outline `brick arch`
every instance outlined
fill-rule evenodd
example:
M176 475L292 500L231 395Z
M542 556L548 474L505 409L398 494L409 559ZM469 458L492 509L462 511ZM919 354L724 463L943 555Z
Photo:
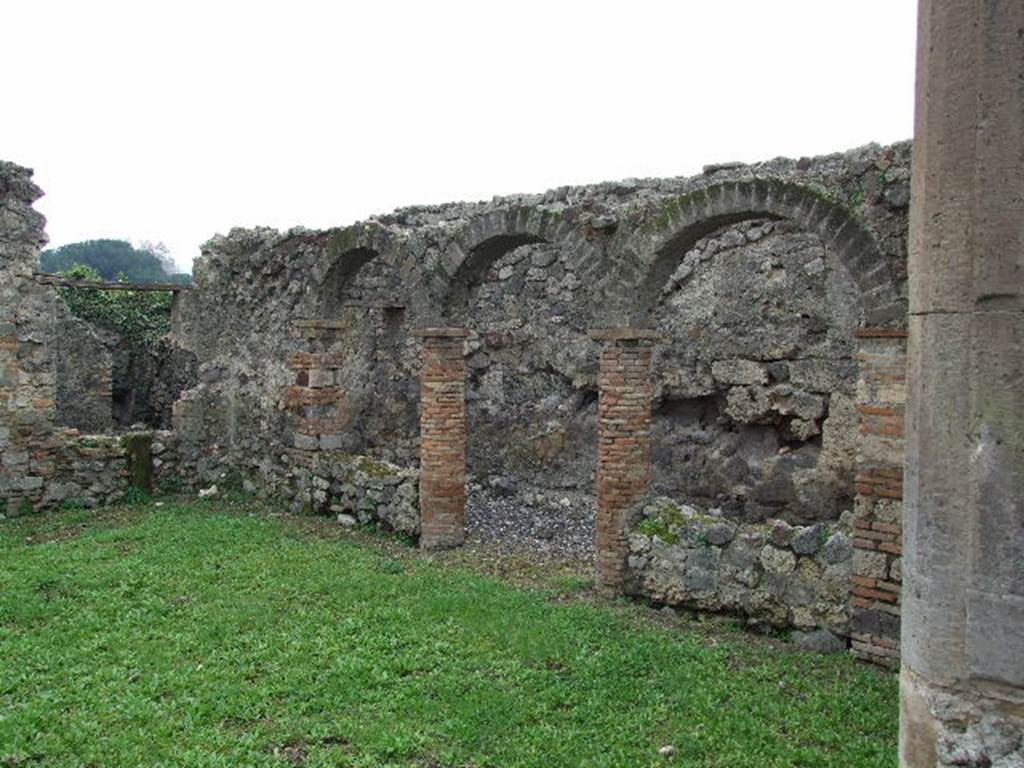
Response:
M685 254L702 238L723 227L756 218L790 219L807 231L817 234L827 250L836 254L859 288L865 324L871 326L897 324L905 317L906 307L900 297L889 263L866 228L850 211L809 187L777 180L756 179L712 185L672 200L638 234L639 241L632 249L642 263L643 275L633 301L633 323L642 326L648 325L662 289Z
M456 234L440 260L439 279L443 282L435 291L440 305L439 313L446 323L464 323L466 318L469 290L491 266L510 251L523 245L538 243L558 244L569 251L571 264L576 265L589 260L593 248L580 231L558 213L536 207L520 206L497 210L474 220Z

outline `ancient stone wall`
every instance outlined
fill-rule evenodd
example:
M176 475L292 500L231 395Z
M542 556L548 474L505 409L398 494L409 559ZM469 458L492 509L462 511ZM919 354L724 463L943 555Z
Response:
M119 500L138 479L131 470L149 461L148 442L142 450L133 435L85 435L62 424L58 409L59 398L67 398L65 416L84 428L109 427L109 358L102 355L103 344L72 318L52 287L40 284L32 277L41 247L46 243L43 217L31 208L42 192L31 182L31 170L0 161L0 516L16 516L67 504L94 506ZM72 350L68 345L69 331L80 335L81 348ZM61 368L68 377L61 383Z
M32 209L32 203L43 193L31 182L31 171L9 163L0 162L0 497L8 514L32 510L41 503L49 480L55 472L56 451L61 443L55 433L56 395L56 372L53 343L56 298L53 291L37 284L31 277L40 248L45 244L44 218Z
M420 482L444 494L424 493L422 504L445 501L445 543L458 543L464 492L429 479L451 415L421 407L424 349L431 360L429 328L451 329L451 354L462 354L465 408L465 462L470 483L528 497L534 489L588 495L596 490L599 440L599 366L603 340L593 329L641 328L651 368L650 382L633 382L638 414L645 413L645 450L608 454L619 478L645 478L633 491L609 475L608 499L624 494L607 523L600 554L614 580L656 600L666 599L651 571L668 572L656 559L629 564L629 508L645 488L719 519L745 541L766 537L768 528L782 525L846 536L855 495L870 472L860 442L884 414L862 399L861 333L899 336L905 326L905 245L910 145L902 144L821 157L710 167L695 178L626 181L462 204L404 209L349 227L326 231L234 230L207 243L195 268L195 287L175 304L173 342L197 361L197 381L173 406L174 433L155 457L158 476L173 467L186 486L207 486L230 475L263 492L289 496L295 510L325 507L318 500L339 478L310 475L325 454L350 455L401 467L428 466ZM772 604L748 600L771 623L784 613L790 624L846 631L850 606L836 604L832 581L848 562L820 563L816 553L790 552L766 538L764 545L792 555L795 586L784 588L758 552L759 584L773 583ZM827 606L805 610L805 582L817 578ZM673 601L684 604L716 603L673 587ZM882 583L898 584L898 552L892 552ZM890 636L864 632L865 642L887 650ZM420 440L422 414L438 434ZM893 535L862 513L867 529ZM718 607L746 611L728 597ZM788 558L767 553L772 568ZM436 465L456 468L455 454ZM420 520L402 530L431 527Z
M305 348L287 330L296 318L329 320L338 326L331 349L345 361L337 370L343 449L407 465L418 459L419 341L409 333L417 327L466 326L468 470L478 480L511 476L519 485L592 490L596 465L598 345L586 333L643 316L670 339L655 351L655 483L660 492L699 499L751 520L782 516L800 522L836 517L852 503L856 429L854 335L858 325L902 323L909 146L899 145L799 161L779 160L754 166L712 168L697 178L619 182L470 204L404 209L351 227L323 232L238 230L208 242L196 267L196 290L183 297L175 339L198 355L200 382L177 407L187 435L209 448L211 467L231 455L248 457L267 472L294 443L280 394L295 382L287 360ZM711 223L691 223L703 206Z
M792 627L805 632L828 631L833 647L844 645L838 638L850 636L849 594L851 582L852 534L851 515L848 511L838 521L797 527L778 519L756 524L727 519L719 509L702 510L663 498L644 503L633 524L629 542L630 591L660 603L708 611L733 613L749 617L751 623L780 628Z
M196 383L196 360L193 354L180 348L167 336L151 342L130 341L118 335L103 335L103 329L94 329L109 340L107 346L113 360L111 392L114 418L117 427L122 429L141 424L154 429L170 429L173 405L184 391Z
M168 336L146 341L122 333L115 323L93 323L72 314L59 298L56 307L58 319L55 335L55 348L57 387L57 420L59 424L88 432L124 431L141 425L151 429L168 429L171 424L173 406L183 391L196 383L196 356L176 346Z
M860 330L904 328L909 144L811 158L711 167L695 178L619 182L464 204L403 209L350 227L326 231L236 230L207 242L195 271L196 289L183 297L176 316L175 341L197 355L199 383L176 404L174 422L188 460L200 479L213 480L228 467L238 468L257 485L288 489L318 451L342 451L410 467L420 461L421 340L414 331L429 327L465 328L466 466L472 484L528 496L533 490L592 493L597 479L599 342L588 335L593 329L633 326L657 331L651 385L651 491L710 513L755 539L775 523L806 529L821 525L846 538L864 457L859 443L877 415L861 400ZM795 626L815 625L850 634L849 598L834 586L854 570L849 558L823 565L812 555L792 554L801 585L816 578L827 603L819 610L792 601L784 612ZM894 639L862 622L861 640L884 657ZM899 610L864 596L868 619ZM295 368L303 354L332 361L325 370ZM881 582L898 585L898 553L893 552ZM650 598L663 598L642 573L630 577ZM783 601L808 591L798 584L771 598ZM625 563L627 530L611 558ZM774 622L782 610L772 607L763 617ZM679 592L679 603L703 601Z
M114 426L112 369L113 357L110 350L117 341L85 321L72 315L65 305L58 299L55 305L57 321L54 331L53 349L56 367L56 406L58 423L84 432L95 433L110 432Z

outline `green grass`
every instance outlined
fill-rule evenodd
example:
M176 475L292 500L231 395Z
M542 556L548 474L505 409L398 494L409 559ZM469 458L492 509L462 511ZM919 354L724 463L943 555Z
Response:
M187 505L169 502L126 507L104 515L79 510L0 524L0 766L474 766L717 766L732 768L894 766L897 719L895 680L843 658L799 653L779 643L685 622L663 627L648 609L594 600L584 580L559 575L548 587L518 588L486 575L379 540L311 535L308 522L219 512L213 503ZM658 748L671 743L677 750L672 758L658 757Z

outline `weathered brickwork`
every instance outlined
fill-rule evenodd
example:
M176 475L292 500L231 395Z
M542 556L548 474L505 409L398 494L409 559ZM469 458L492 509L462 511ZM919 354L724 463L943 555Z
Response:
M899 657L900 598L901 587L902 519L904 440L904 412L906 400L907 333L898 329L866 328L857 332L859 376L857 396L860 421L855 489L853 574L850 592L852 646L859 658L894 667Z
M430 549L447 548L461 545L465 538L466 464L465 376L464 347L466 330L457 328L430 328L415 332L423 341L420 410L420 493L421 525L420 546Z
M31 182L31 171L0 161L0 325L0 498L9 515L41 507L56 469L57 452L63 442L56 432L56 369L53 350L56 297L52 291L36 284L31 277L38 251L46 242L43 217L32 209L32 203L43 193Z
M780 516L800 525L837 517L852 504L854 429L849 429L856 377L852 334L869 312L892 314L903 293L909 146L897 144L820 157L710 169L692 178L630 180L471 203L402 209L352 226L325 231L236 230L207 242L195 269L196 288L181 299L174 336L199 357L199 384L186 395L198 414L185 431L207 466L256 463L267 473L293 445L294 426L281 406L281 391L296 383L288 356L305 348L283 330L298 318L328 318L340 324L335 345L345 358L336 375L352 416L343 434L344 450L411 467L419 458L419 344L409 336L412 328L457 324L467 328L467 471L477 483L510 480L526 491L591 490L596 466L598 345L586 336L590 328L609 327L642 311L667 338L654 360L655 480L660 493L722 508L728 516L753 522Z
M295 371L295 382L284 393L285 408L296 418L293 447L299 451L339 450L343 447L343 434L350 420L345 390L338 385L337 372L343 365L344 357L340 353L328 351L337 337L339 324L327 319L295 321L292 326L294 335L310 347L310 351L295 352L289 358L289 367Z
M621 591L626 580L630 508L647 493L651 477L651 410L652 396L651 365L653 349L658 334L648 331L624 328L593 332L591 336L602 344L598 381L599 441L596 491L598 500L597 525L597 568L601 585L608 590Z

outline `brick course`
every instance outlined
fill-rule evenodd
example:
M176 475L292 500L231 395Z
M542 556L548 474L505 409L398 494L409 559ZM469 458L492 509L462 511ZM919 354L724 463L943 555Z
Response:
M888 328L866 328L857 333L859 348L858 411L860 418L853 545L856 550L850 595L852 645L855 655L864 660L889 667L899 663L899 622L901 582L904 414L906 395L906 332Z
M288 367L295 372L295 383L285 388L283 395L284 408L292 415L293 446L296 451L312 454L322 450L333 450L341 447L341 436L350 421L351 415L346 391L336 384L336 371L344 362L344 355L325 351L336 339L340 329L337 322L324 319L302 319L292 323L292 337L301 339L309 349L292 353L288 359ZM309 465L311 458L295 457L300 465Z

